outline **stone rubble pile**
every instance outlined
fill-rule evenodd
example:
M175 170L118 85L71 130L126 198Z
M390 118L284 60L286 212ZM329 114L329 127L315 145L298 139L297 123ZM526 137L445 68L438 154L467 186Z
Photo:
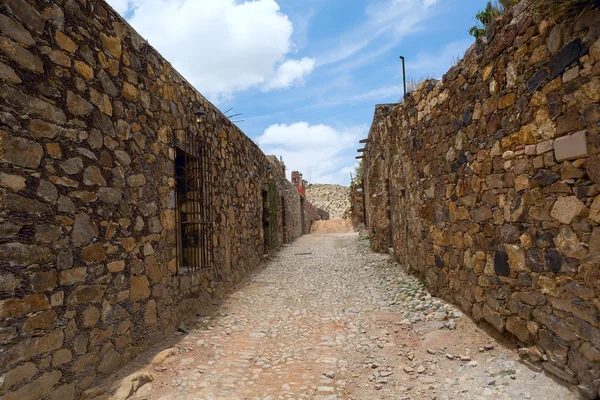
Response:
M331 219L343 219L349 217L350 203L350 189L345 186L333 184L311 184L306 190L306 197L317 207L329 212Z

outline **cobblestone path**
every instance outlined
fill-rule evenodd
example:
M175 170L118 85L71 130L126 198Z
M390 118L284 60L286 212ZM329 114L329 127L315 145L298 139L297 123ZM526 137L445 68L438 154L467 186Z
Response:
M199 318L196 324L188 324L189 333L174 336L165 360L150 362L156 351L141 355L138 367L151 373L154 380L140 389L132 398L165 400L178 399L416 399L576 399L569 391L542 373L535 372L520 363L513 345L498 343L452 306L429 295L418 281L401 273L388 256L370 253L367 241L353 234L306 235L275 255L271 261L254 273L208 317Z

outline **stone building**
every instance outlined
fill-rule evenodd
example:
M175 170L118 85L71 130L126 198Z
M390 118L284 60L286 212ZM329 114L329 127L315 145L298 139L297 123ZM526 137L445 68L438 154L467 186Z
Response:
M148 347L173 332L181 319L220 296L263 260L265 254L300 236L317 216L305 211L304 198L285 177L285 166L275 157L267 158L260 149L182 77L112 9L104 1L40 0L4 0L0 6L0 396L4 399L28 398L72 399Z
M377 107L365 150L364 187L367 221L374 250L387 251L391 248L397 260L406 268L422 277L433 292L454 302L475 319L489 323L500 332L508 332L519 342L524 359L577 386L588 397L597 398L600 380L600 12L593 10L570 19L531 9L537 2L520 2L489 29L486 41L478 40L459 63L451 68L440 81L425 81L400 104L389 107ZM354 203L364 200L353 195Z

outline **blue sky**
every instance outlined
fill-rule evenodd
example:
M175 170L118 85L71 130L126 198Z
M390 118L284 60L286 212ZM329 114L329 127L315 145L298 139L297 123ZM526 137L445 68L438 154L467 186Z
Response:
M228 114L242 113L238 126L268 154L282 155L289 171L298 169L313 183L333 183L348 184L354 165L358 140L367 136L375 104L397 102L402 94L402 75L399 54L406 57L407 79L440 78L452 64L474 42L467 32L474 23L474 16L487 2L480 0L253 0L107 0L111 5L200 91L222 111L233 108Z

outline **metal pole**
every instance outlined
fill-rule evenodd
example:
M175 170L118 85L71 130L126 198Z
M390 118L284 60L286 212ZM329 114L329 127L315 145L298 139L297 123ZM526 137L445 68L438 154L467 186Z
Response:
M404 97L406 97L406 82L405 65L405 60L404 56L402 56L398 57L402 60L403 81L404 93Z

